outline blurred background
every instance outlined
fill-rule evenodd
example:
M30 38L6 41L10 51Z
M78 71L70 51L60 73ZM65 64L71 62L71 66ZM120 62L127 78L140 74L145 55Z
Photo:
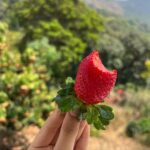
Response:
M56 94L57 90L63 82L67 76L71 76L75 78L77 67L82 58L88 55L92 50L96 49L100 52L100 56L105 66L110 70L116 68L118 71L118 78L115 89L106 99L109 104L114 108L115 118L108 127L106 131L98 131L91 127L91 137L89 143L89 150L148 150L150 147L150 58L150 1L146 0L0 0L0 150L26 150L28 146L43 124L50 112L54 110L56 106L52 103L52 99Z

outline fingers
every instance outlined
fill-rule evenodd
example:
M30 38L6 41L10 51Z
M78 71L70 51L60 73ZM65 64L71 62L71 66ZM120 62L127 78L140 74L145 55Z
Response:
M36 147L35 148L48 146L51 142L59 128L61 127L63 120L65 116L65 114L60 112L61 111L56 110L58 111L55 111L53 115L48 118L43 128L42 128L37 136L34 141L32 145L32 147Z
M76 141L78 141L78 140L81 136L84 129L87 124L87 122L86 121L82 121L80 124L79 130L76 138Z
M80 125L77 136L76 135L76 140L74 141L77 141L80 137L81 136L85 126L86 126L87 123L84 121L83 120L80 124ZM51 145L55 145L59 136L60 130L62 129L59 129L56 134L51 143Z
M84 121L83 120L80 124L80 125L77 136L76 137L76 141L78 141L78 140L82 134L83 131L85 126L86 126L87 123ZM60 130L61 129L58 129L55 136L54 137L51 143L51 145L55 145L59 136Z
M75 147L75 150L86 150L88 145L88 141L90 132L90 128L89 125L86 125L81 136L78 141Z
M67 113L64 119L64 122L63 122L59 136L55 146L54 150L73 150L74 148L75 141L79 130L80 124L80 123L75 116L73 116L69 113Z
M58 139L61 128L59 128L56 133L51 143L49 144L54 145L55 145L57 140Z

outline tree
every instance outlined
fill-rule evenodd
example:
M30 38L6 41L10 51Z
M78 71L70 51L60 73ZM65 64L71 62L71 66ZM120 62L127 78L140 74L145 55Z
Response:
M14 7L15 11L15 15L18 20L20 25L24 30L25 34L20 44L21 49L24 50L27 45L27 43L33 40L37 39L41 39L43 36L48 38L50 44L55 46L57 51L61 52L61 56L58 64L55 64L55 68L58 68L55 71L55 76L60 77L60 76L74 75L75 71L74 71L76 66L81 59L83 54L84 54L86 49L92 49L99 39L99 33L104 30L102 17L95 11L87 7L86 5L79 1L71 0L37 0L24 0L19 2L15 3Z
M145 82L141 76L141 74L145 68L143 64L144 64L145 60L149 58L150 57L149 53L150 49L149 40L145 33L139 31L139 25L134 23L133 25L129 22L125 20L118 18L112 17L114 18L107 18L105 23L106 31L101 35L101 39L98 44L98 46L100 49L101 56L105 65L109 68L116 68L118 71L118 82L124 84L128 82L134 83L137 84L144 84Z

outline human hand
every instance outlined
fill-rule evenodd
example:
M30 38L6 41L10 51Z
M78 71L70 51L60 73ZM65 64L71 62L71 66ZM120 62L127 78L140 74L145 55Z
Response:
M85 150L87 149L89 134L89 127L86 121L78 121L74 113L61 113L61 112L57 110L48 118L45 124L42 128L37 136L34 140L28 150Z

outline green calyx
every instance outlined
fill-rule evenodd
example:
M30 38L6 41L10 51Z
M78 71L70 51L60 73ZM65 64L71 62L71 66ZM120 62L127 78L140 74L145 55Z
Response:
M88 105L80 101L76 96L73 89L74 85L74 82L71 77L67 78L65 83L62 87L57 93L57 96L53 99L56 103L57 104L60 111L65 112L70 112L74 111L77 112L77 118L80 120L85 120L89 123L87 124L93 124L96 129L101 129L105 130L105 128L114 117L113 111L111 107L103 104L99 105Z

